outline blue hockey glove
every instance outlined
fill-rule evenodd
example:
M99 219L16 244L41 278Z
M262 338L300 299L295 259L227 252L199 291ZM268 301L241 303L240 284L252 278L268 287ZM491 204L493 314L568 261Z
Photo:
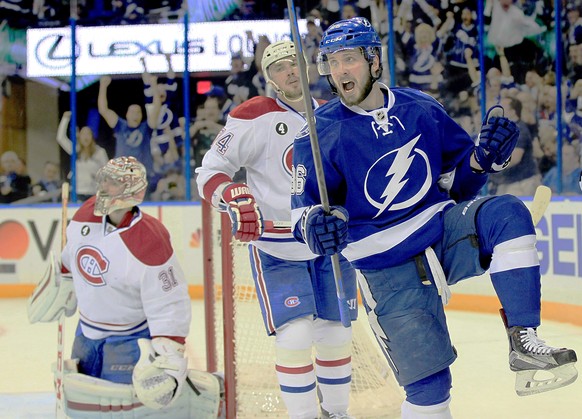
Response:
M517 143L519 136L519 128L514 122L503 116L503 109L499 104L489 109L486 115L479 137L479 142L474 153L476 162L480 165L483 171L489 173L495 173L503 170L509 164L512 153ZM501 116L493 116L492 113L498 112L499 108L501 111Z
M348 227L347 222L349 217L346 209L340 206L330 207L329 213L326 213L321 205L316 205L307 210L303 215L301 222L301 229L304 240L312 252L319 255L330 256L343 250L347 245L347 237Z
M222 199L226 205L226 211L228 212L232 225L232 233L235 238L241 241L246 242L253 240L257 240L262 234L264 229L263 222L263 216L256 202L247 185L239 183L231 183L222 191Z

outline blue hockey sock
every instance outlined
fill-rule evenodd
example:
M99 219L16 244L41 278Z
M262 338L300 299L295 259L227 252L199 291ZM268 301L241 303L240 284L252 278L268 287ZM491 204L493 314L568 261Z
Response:
M540 323L541 285L538 254L535 246L536 240L535 231L529 211L520 200L510 195L504 195L487 201L480 209L477 215L477 226L481 251L486 255L491 255L490 271L492 282L507 316L509 326L537 327Z

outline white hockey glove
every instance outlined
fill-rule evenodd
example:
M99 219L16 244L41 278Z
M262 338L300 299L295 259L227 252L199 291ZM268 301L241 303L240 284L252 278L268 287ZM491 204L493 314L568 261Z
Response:
M29 299L27 308L29 321L32 323L41 322L52 322L58 320L62 314L69 317L75 313L77 305L77 301L75 293L71 274L61 274L61 266L53 252L50 253L50 264L42 279L35 288L32 295Z
M152 340L144 339L139 339L138 343L141 353L140 358L133 371L133 385L139 399L144 405L153 409L159 409L170 405L179 396L187 377L187 360L184 356L184 345L167 338L159 337Z

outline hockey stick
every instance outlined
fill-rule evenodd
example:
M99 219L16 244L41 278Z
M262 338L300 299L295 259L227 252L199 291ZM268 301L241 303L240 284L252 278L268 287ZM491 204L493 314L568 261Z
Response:
M306 63L303 57L303 52L301 40L298 27L296 12L293 0L287 0L292 37L297 53L297 61L299 69L299 73L305 107L306 118L309 129L310 139L320 198L322 206L325 212L329 213L330 207L329 202L321 158L319 143L316 131L312 100L308 84ZM351 327L351 322L348 303L346 299L338 253L331 256L339 307L341 322L344 327Z
M56 418L66 418L64 406L63 391L62 389L64 373L63 369L64 343L65 321L65 315L63 311L59 317L58 322L57 351L56 377L55 381L56 399ZM62 186L61 193L62 202L61 203L61 252L64 248L66 243L67 214L67 210L69 195L69 182L64 182Z
M532 220L535 227L538 224L546 210L551 200L552 193L550 188L543 185L539 185L536 189L532 203L530 209Z

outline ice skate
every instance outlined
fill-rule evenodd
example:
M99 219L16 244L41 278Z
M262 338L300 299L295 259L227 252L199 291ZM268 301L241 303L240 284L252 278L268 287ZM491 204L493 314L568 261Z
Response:
M322 409L322 419L355 419L354 417L349 415L347 412L333 413L326 412L326 411Z
M544 340L540 339L537 335L536 329L517 326L507 327L507 321L503 309L499 311L506 327L510 345L509 362L511 370L516 372L516 379L515 390L520 397L553 390L571 384L576 380L578 374L575 365L577 358L574 350L566 348L557 348L546 345Z

